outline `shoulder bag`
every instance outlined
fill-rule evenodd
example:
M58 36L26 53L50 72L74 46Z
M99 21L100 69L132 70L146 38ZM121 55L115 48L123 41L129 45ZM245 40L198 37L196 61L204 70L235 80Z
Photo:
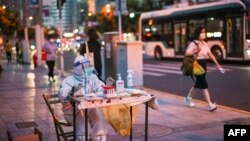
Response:
M205 69L201 66L199 64L197 61L197 57L191 56L184 56L184 58L181 66L181 70L183 74L184 75L188 76L201 75L205 73ZM198 47L197 43L194 42L194 44Z

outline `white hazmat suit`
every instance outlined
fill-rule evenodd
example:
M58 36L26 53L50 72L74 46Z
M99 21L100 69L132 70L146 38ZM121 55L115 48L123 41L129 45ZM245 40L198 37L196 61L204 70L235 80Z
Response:
M63 109L65 118L68 122L73 123L73 108L70 104L69 98L72 93L72 89L74 86L75 93L74 91L74 95L79 95L86 94L103 91L102 86L104 83L98 79L96 75L92 73L94 69L93 68L90 64L90 61L82 56L77 56L74 62L74 66L73 75L69 76L63 80L58 93L59 98L63 103ZM91 136L92 140L97 141L105 141L106 139L106 133L99 109L95 108L91 109L88 109L88 117L91 129ZM83 114L81 114L77 109L76 114L77 112L76 121L76 131L77 141L84 141L85 139L85 119Z

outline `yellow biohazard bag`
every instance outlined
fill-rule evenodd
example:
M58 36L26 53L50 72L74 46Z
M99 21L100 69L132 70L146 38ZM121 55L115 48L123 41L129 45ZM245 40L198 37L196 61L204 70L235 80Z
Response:
M106 107L102 108L103 113L105 118L108 122L114 129L114 130L122 136L126 136L130 135L131 123L130 106L125 104L120 104L122 105L118 105ZM137 106L133 106L132 119L132 123L136 122L135 121L138 110L138 106L136 105Z
M199 65L197 61L194 61L193 66L193 75L203 75L205 73L205 69L201 66Z

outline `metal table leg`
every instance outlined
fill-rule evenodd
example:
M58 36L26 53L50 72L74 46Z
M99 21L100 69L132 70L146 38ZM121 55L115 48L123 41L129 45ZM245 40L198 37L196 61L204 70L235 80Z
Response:
M145 107L145 141L149 140L148 139L148 101L144 104L146 104Z
M134 140L133 139L133 117L132 119L133 115L133 108L134 107L130 106L130 110L131 122L130 136L130 141Z
M75 104L76 104L74 100L73 103L73 140L76 141L76 110L75 112L76 109Z
M85 141L88 141L88 113L87 115L88 109L85 109L85 116L84 114L85 120Z

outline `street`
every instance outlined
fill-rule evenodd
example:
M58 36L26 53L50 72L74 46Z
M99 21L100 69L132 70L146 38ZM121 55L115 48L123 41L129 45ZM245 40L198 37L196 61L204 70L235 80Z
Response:
M209 62L208 65L208 71L207 78L211 100L218 104L239 109L247 111L250 111L250 87L249 89L250 83L250 65L232 63L228 63L222 64L226 71L224 74L220 73L216 68L216 67L213 63ZM144 87L153 89L182 96L186 96L194 83L190 77L185 76L181 74L180 68L181 64L181 60L166 60L168 59L160 60L154 60L153 58L149 58L145 57L143 61L144 61L143 69L144 75ZM193 98L200 100L205 101L205 100L202 94L198 94Z

